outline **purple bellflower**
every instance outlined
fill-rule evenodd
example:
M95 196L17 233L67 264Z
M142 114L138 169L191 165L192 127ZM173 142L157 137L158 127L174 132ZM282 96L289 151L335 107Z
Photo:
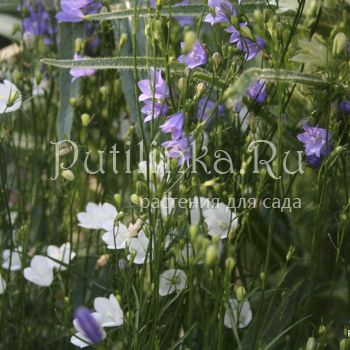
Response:
M144 106L142 107L141 112L146 115L146 117L143 122L149 122L162 116L166 115L168 111L168 106L163 102L157 102L150 100L145 100L144 102Z
M166 150L166 154L171 158L176 159L178 159L179 163L182 167L186 162L187 166L191 157L191 139L187 136L182 136L180 139L163 142L162 145Z
M267 97L266 82L263 80L259 80L261 81L257 81L252 84L247 91L247 95L257 103L260 104L264 103Z
M62 11L58 12L56 16L57 21L61 23L64 22L77 23L83 21L84 15L90 14L94 14L98 12L102 5L98 2L94 2L94 0L61 0L60 4L61 4Z
M73 78L72 77L72 81L74 81L82 77L88 77L94 74L96 71L95 69L85 68L71 68L70 70L70 74ZM81 60L87 59L87 57L82 56L76 53L74 56L74 60L78 61Z
M172 139L175 140L181 139L183 135L184 119L184 115L181 111L170 116L164 124L160 126L160 129L165 133L172 133Z
M318 167L321 165L322 160L326 155L330 154L332 148L330 143L331 143L332 134L329 132L327 133L326 129L321 128L317 127L312 127L306 124L302 125L305 132L297 135L297 139L304 144L306 157L308 163L313 166ZM326 150L327 141L328 142L328 146Z
M201 43L197 40L196 41L190 51L183 55L179 56L178 61L183 63L187 65L190 69L192 69L199 66L205 65L207 62L207 55L205 50ZM182 51L185 51L186 46L184 42L183 43L182 41L181 46Z
M224 0L225 1L215 0L209 0L208 5L212 10L215 14L209 14L205 16L204 22L210 23L212 26L217 23L230 23L231 16L232 17L236 17L238 13L234 6L230 3Z
M75 318L79 328L83 331L83 335L84 335L90 340L92 344L96 344L100 343L103 339L103 332L101 327L93 316L89 309L85 307L79 307L75 312Z
M266 44L264 40L260 36L256 36L254 41L250 39L243 37L241 33L231 24L225 31L231 34L230 39L230 43L236 44L238 49L245 54L245 59L248 61L252 59L257 56L259 52L265 48ZM248 26L248 22L240 23L240 27Z
M139 97L139 101L144 101L150 99L164 100L165 98L169 97L169 90L167 86L165 81L162 76L161 71L157 71L152 68L150 70L150 79L145 79L138 82L138 86L142 93Z

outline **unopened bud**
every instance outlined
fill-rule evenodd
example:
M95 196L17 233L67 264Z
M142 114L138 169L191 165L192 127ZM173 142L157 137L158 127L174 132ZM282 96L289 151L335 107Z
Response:
M243 286L239 286L238 288L237 286L236 293L236 298L238 302L240 302L244 300L246 296L246 291L244 287Z
M206 250L206 255L205 262L207 266L208 266L212 265L215 261L217 257L218 253L216 246L211 244L211 245L208 246Z
M206 86L203 82L199 82L201 83L197 84L196 89L196 98L199 98L204 92L206 88Z
M75 52L79 53L82 49L82 39L80 38L76 38L75 41Z
M316 341L314 337L312 337L308 338L308 339L305 350L315 350L316 348Z
M185 93L186 89L186 79L184 78L180 78L178 81L178 86L180 93Z
M114 198L115 203L119 206L122 204L122 195L118 193L116 194L115 194L113 198Z
M286 261L289 261L293 256L295 251L295 247L294 246L290 246L289 250L286 256Z
M81 115L81 121L83 126L86 127L89 125L91 119L89 114L85 113Z
M340 345L339 350L350 350L350 339L343 339L340 341Z
M333 43L333 48L332 52L334 56L336 56L340 54L343 50L345 47L347 42L347 38L345 34L343 32L339 32L335 37Z
M320 335L325 335L326 333L326 327L324 325L320 325L319 330L318 331Z
M198 226L196 225L191 225L189 229L189 234L192 241L194 241L198 233Z
M184 40L185 45L184 46L184 51L186 52L190 51L193 47L197 39L196 35L193 31L189 31L185 33Z
M227 270L231 272L233 269L235 265L235 260L232 258L230 257L226 259L225 264Z
M74 173L70 170L63 170L61 174L64 179L68 181L73 181L75 178Z
M214 65L215 68L218 69L222 61L222 57L220 53L219 52L215 52L212 56L212 58Z
M33 50L35 41L35 35L32 33L28 31L26 31L23 35L23 39L25 46L28 50Z
M124 46L128 39L128 35L126 33L122 33L119 40L119 48L122 48Z

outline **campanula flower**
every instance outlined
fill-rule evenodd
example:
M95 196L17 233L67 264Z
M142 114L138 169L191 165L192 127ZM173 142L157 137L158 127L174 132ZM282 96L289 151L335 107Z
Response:
M2 114L17 111L15 110L21 109L20 108L22 104L22 96L20 92L16 86L8 80L3 80L5 81L0 82L0 114Z
M322 128L316 127L312 127L304 123L303 128L305 132L297 135L297 139L304 144L305 148L306 159L311 166L319 167L323 158L330 153L332 148L331 145L332 133L325 131L327 130Z
M123 318L123 312L117 300L112 293L109 298L99 297L95 298L94 303L94 308L97 312L92 314L97 318L98 318L102 327L117 327L122 325L124 321Z
M159 295L161 296L165 296L173 293L182 291L186 286L186 282L187 278L185 272L179 269L170 269L165 271L160 275L159 286Z
M249 301L238 302L237 300L232 298L226 306L226 310L224 318L224 325L229 328L238 328L242 329L248 326L252 320L252 313Z
M66 266L63 266L69 264L71 260L73 260L76 255L76 253L72 251L71 246L72 245L68 242L66 243L65 243L59 247L52 245L48 246L47 250L47 254L49 258L53 258L54 260L49 259L49 261L52 267L57 269L58 270L62 271L66 270Z
M248 61L256 57L259 52L266 46L265 41L259 36L255 36L255 40L248 39L241 34L239 30L232 25L230 25L225 31L231 34L230 39L230 43L236 44L238 49L245 54L245 59ZM240 27L248 27L248 22L240 23Z
M61 4L62 11L58 12L56 16L57 21L61 23L61 22L65 22L76 23L83 21L84 15L97 13L102 6L100 2L94 2L94 0L61 0L60 4Z
M164 100L165 98L169 97L169 90L167 86L166 81L163 79L161 71L154 70L154 68L150 68L150 79L145 79L138 82L138 86L142 93L139 97L139 101L144 101L150 99Z
M21 260L22 248L20 245L18 248L14 248L12 251L8 249L5 249L2 254L3 258L3 262L2 266L4 269L8 269L11 271L17 271L21 269L22 265Z
M234 17L238 15L237 11L233 5L227 1L213 0L209 0L208 2L208 6L212 9L213 13L214 14L209 14L205 16L204 22L211 23L209 24L213 25L217 23L230 23L231 16L232 17Z
M190 145L191 140L188 136L184 136L179 139L163 142L162 145L166 150L166 155L170 157L170 158L177 159L179 160L179 164L182 165L185 163L189 164L189 160L191 157L191 143Z
M196 40L191 49L190 49L187 53L185 41L181 43L181 48L183 52L185 52L186 53L178 57L178 61L182 63L187 64L185 65L191 69L192 69L199 66L205 65L207 62L207 55L205 50L202 44L197 40Z
M144 105L141 110L141 111L146 117L143 122L149 122L162 116L165 116L168 112L168 106L163 102L156 102L152 100L146 100L144 101Z
M184 116L183 112L178 112L168 117L167 121L162 125L160 126L161 130L165 133L172 133L172 140L176 140L181 138L183 134L184 120Z
M6 289L6 282L2 277L0 274L0 295L4 293Z
M266 83L264 80L260 80L253 83L249 88L247 92L247 95L257 103L260 104L264 103L267 97Z
M35 255L32 259L29 267L24 269L24 277L29 281L39 286L43 287L47 287L51 285L53 281L53 267L50 263L49 259L47 257L39 255Z
M71 343L76 346L83 348L93 344L97 344L101 342L105 338L106 334L101 326L100 314L92 314L88 308L84 307L79 307L75 312L75 318L73 322L74 327L77 331L76 335L71 337Z

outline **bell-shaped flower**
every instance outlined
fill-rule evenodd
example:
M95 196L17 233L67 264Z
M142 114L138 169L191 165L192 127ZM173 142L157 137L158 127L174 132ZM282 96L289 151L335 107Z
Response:
M128 243L128 246L130 254L128 255L128 259L134 263L137 264L144 264L146 259L147 252L149 243L149 239L145 235L144 231L140 231L138 237L131 238Z
M2 266L4 269L8 269L12 271L16 271L20 270L22 266L21 261L21 257L22 247L14 248L14 249L11 253L11 249L5 249L2 254L3 260Z
M84 228L97 230L100 229L104 229L109 230L114 225L114 221L118 213L115 207L108 203L101 204L97 204L89 202L86 207L86 211L78 213L77 217L79 221L79 226Z
M29 281L39 286L46 287L50 286L53 281L53 268L48 258L40 255L37 255L32 258L30 266L24 269L24 277Z
M47 253L48 257L55 259L53 260L49 259L49 261L52 267L62 271L66 270L66 266L63 265L69 265L70 261L73 260L76 255L76 253L72 251L71 246L69 242L67 242L59 247L52 245L48 246Z
M117 327L123 325L123 312L117 300L112 293L109 298L99 297L95 298L94 302L94 306L96 313L92 314L99 318L102 327Z
M6 283L4 279L3 279L1 275L0 276L0 295L3 294L6 288Z
M192 202L191 203L190 208L190 212L191 224L195 225L199 225L202 216L204 216L204 211L212 207L213 207L213 205L208 198L200 197L194 197Z
M113 229L109 230L102 235L102 240L107 244L107 248L115 250L120 249L124 249L126 246L126 244L129 239L128 230L126 226L124 224L120 223L116 223L112 228Z
M238 302L236 299L231 298L226 306L226 310L224 318L224 325L229 328L244 328L248 326L252 320L252 313L249 301Z
M74 336L71 337L70 342L74 345L80 348L83 348L91 345L100 343L106 336L106 334L101 325L101 315L94 313L96 314L91 313L86 307L81 307L76 310L75 314L75 318L73 321L73 325L77 332Z
M170 269L165 271L160 275L159 288L159 292L160 296L165 296L184 289L186 287L186 283L187 277L184 271L183 271L179 269Z
M238 219L235 213L231 211L229 207L223 203L219 203L219 204L212 207L204 211L203 216L204 214L205 221L208 227L208 234L213 237L217 236L221 239L226 239L230 230L235 230L238 226Z
M3 80L5 81L0 82L0 114L2 114L12 112L17 110L21 107L22 103L22 97L20 92L16 86L8 80Z

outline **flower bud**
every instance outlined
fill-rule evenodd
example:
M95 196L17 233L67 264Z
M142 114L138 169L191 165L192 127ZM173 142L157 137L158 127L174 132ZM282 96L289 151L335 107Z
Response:
M23 40L25 47L29 50L33 50L35 41L35 35L33 33L26 31L23 35Z
M295 251L295 247L294 246L290 246L289 250L286 256L286 261L288 262L293 256Z
M130 198L131 203L136 204L134 205L139 205L139 196L138 198L137 193L136 195L135 193L131 195Z
M226 259L225 263L226 269L230 272L232 271L236 263L234 259L230 257Z
M199 82L201 83L197 84L196 89L196 96L194 97L198 98L203 94L206 88L206 86L203 82Z
M69 99L69 102L71 106L75 107L77 104L77 99L73 97Z
M186 89L186 79L184 78L180 78L178 81L178 86L180 93L185 93Z
M83 126L86 127L89 125L91 119L89 114L85 113L81 115L81 121Z
M76 38L75 41L75 52L79 52L78 53L82 50L82 45L83 47L82 43L83 43L81 38Z
M198 226L196 225L190 225L189 229L189 233L190 235L191 241L194 241L198 233Z
M184 51L186 52L191 50L195 43L197 39L196 35L193 31L189 31L185 33L184 40Z
M72 181L76 178L75 177L74 173L70 170L63 170L61 174L64 179L68 181Z
M326 334L326 327L324 325L320 325L319 330L318 331L321 336Z
M244 37L245 37L251 40L255 41L254 37L249 27L245 26L242 26L240 29L240 30Z
M124 46L128 39L128 35L126 33L122 33L119 40L119 48L122 48Z
M340 342L340 345L339 350L350 350L350 339L346 338L344 340L343 338Z
M115 194L113 198L114 198L115 203L119 206L122 204L122 195L118 193L116 194Z
M314 337L312 337L308 338L308 339L305 350L315 350L316 348L316 341Z
M333 51L332 49L333 56L336 56L340 54L345 47L347 42L347 40L346 36L343 32L339 32L335 37L333 43Z
M246 295L246 291L244 287L243 286L239 286L238 288L237 286L236 293L236 297L238 302L243 301L245 299Z
M222 61L222 57L220 53L219 52L215 52L212 56L212 58L214 65L215 68L218 69Z
M218 252L216 246L211 244L211 245L208 246L206 250L206 255L205 262L207 266L208 266L212 265L215 261L218 255Z

